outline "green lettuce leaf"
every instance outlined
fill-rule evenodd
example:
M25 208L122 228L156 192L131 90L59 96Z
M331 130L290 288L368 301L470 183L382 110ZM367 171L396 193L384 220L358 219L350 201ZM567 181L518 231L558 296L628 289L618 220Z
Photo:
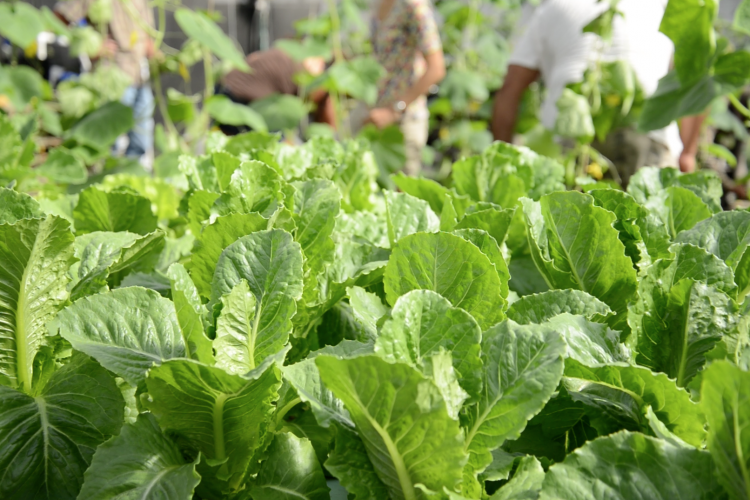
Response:
M565 290L551 290L546 292L524 296L510 306L507 313L509 318L520 324L541 324L561 314L566 313L573 315L580 315L592 320L603 318L612 313L611 309L604 303L584 291L567 289Z
M354 431L339 425L336 432L334 447L324 464L325 467L356 500L379 500L388 497L388 491L383 483L379 478L373 464L370 460L365 446L358 434Z
M392 248L402 237L419 232L435 233L439 230L440 220L430 207L428 203L405 193L397 193L389 191L384 191L386 206L386 216L389 240Z
M745 372L725 361L719 361L711 365L704 374L701 392L701 406L706 415L709 427L708 440L708 448L718 470L718 479L732 499L745 499L750 495L750 479L747 474L750 469L750 436L744 431L750 418L750 403L748 403L748 390L750 390L750 374Z
M170 266L167 273L170 280L172 300L174 304L178 322L186 349L186 356L210 365L214 364L214 358L211 341L205 335L203 320L206 312L196 288L185 268L181 264L177 263Z
M697 404L692 402L687 392L679 387L664 374L655 374L646 368L623 365L625 364L594 367L587 367L573 360L567 360L563 380L563 384L573 400L585 404L592 424L602 435L622 429L646 431L650 427L646 418L647 406L651 408L656 415L669 430L685 441L699 447L705 437L703 416Z
M84 472L89 466L97 446L120 431L123 419L124 401L113 377L103 368L89 357L78 353L68 363L53 374L45 386L34 397L0 385L0 399L4 402L0 408L0 442L4 443L0 450L0 469L4 471L0 481L0 497L11 500L73 500L77 498L84 479Z
M507 299L509 291L508 283L511 277L506 261L498 244L496 239L484 230L476 229L456 229L453 233L469 241L478 247L488 258L494 266L501 284L501 295L503 299Z
M561 192L543 196L538 203L527 199L522 200L530 245L534 262L551 288L564 289L570 288L585 291L608 305L617 314L610 322L615 329L627 329L626 316L628 302L636 290L636 272L614 226L615 214L594 205L591 195L574 192Z
M607 498L668 500L675 499L705 499L722 498L723 492L715 476L711 455L703 451L675 446L665 441L630 432L624 431L613 435L600 438L590 442L567 456L563 462L553 465L546 474L539 500L573 500Z
M55 216L50 216L45 219L31 219L19 220L14 225L0 224L0 384L22 389L25 393L31 393L35 358L40 348L46 344L46 325L64 305L68 298L67 283L67 272L74 260L74 238L67 221Z
M31 219L44 218L44 214L38 202L28 195L14 191L14 190L2 187L0 190L0 224L14 224L20 220L27 219Z
M154 417L149 413L140 414L135 423L123 426L121 433L100 446L94 455L91 465L85 474L85 481L78 500L108 500L114 498L135 498L148 499L167 498L177 500L189 500L193 498L193 491L201 479L195 469L198 459L187 463L177 446L170 439L163 435Z
M289 500L293 499L316 500L329 500L330 496L328 487L322 470L310 441L304 438L299 438L290 433L283 432L276 435L267 452L268 456L263 463L257 476L252 482L250 488L250 495L257 500Z
M91 356L107 368L133 385L137 385L145 379L146 373L154 364L159 364L169 359L186 356L185 346L173 303L152 290L136 287L128 287L80 299L60 312L50 326L50 331L60 335L72 344L74 348Z
M464 425L466 432L465 448L470 457L466 472L467 482L485 469L492 461L491 451L499 447L507 440L517 439L531 418L540 411L551 397L557 387L563 372L563 357L567 351L565 341L557 332L534 325L521 326L507 319L484 333L481 358L484 365L483 390L478 404L467 409ZM470 493L469 485L464 483L464 490Z
M322 354L315 359L325 385L342 400L349 411L377 474L392 498L412 500L424 497L415 487L420 484L431 490L441 491L444 486L453 491L458 487L466 458L459 423L448 416L445 403L436 386L411 367L401 364L390 364L373 355L342 359Z
M83 234L98 231L105 231L114 232L127 231L143 235L153 232L157 225L157 217L153 214L149 200L130 191L112 191L106 192L95 186L92 186L80 192L78 202L73 212L75 229L77 234Z
M217 365L234 373L247 372L259 365L264 358L281 350L292 330L292 318L297 310L296 301L301 298L303 289L302 270L303 259L300 245L285 231L275 229L257 232L241 238L224 250L217 265L212 286L212 302L217 303L220 299L225 307L220 318L221 333L217 330L217 337L214 347L217 351Z
M418 233L403 238L395 245L385 270L384 282L387 299L390 304L395 304L398 297L412 290L424 289L434 291L444 296L455 306L464 309L474 317L482 328L488 328L504 319L505 302L501 295L502 285L494 266L478 247L458 236L442 232L434 234Z
M240 167L232 174L227 190L216 200L211 212L220 215L228 215L234 213L248 213L257 212L267 217L273 214L283 202L283 191L284 181L274 169L260 161L253 160L241 163Z
M268 220L256 213L248 214L233 214L216 218L212 223L204 227L202 231L196 235L196 244L189 263L186 266L190 273L201 296L210 298L212 282L215 268L224 249L241 237L268 228Z
M254 453L263 443L274 409L273 403L278 397L277 391L281 384L280 373L274 363L270 363L252 377L247 378L237 375L230 375L221 369L207 366L193 360L172 360L150 370L146 383L150 397L144 404L154 414L164 431L176 434L209 459L198 465L198 472L203 478L200 487L210 489L215 497L217 491L228 493L240 486Z
M391 319L386 321L375 343L375 352L389 362L402 362L421 370L424 362L431 356L443 349L452 353L453 366L458 374L459 383L473 397L479 397L482 385L482 362L480 358L480 342L482 334L480 327L471 315L459 308L452 306L449 301L440 295L429 290L414 290L398 298L391 314Z
M491 496L489 500L536 500L541 490L545 476L545 472L540 463L535 457L526 456L520 459L519 463L513 476L507 483Z

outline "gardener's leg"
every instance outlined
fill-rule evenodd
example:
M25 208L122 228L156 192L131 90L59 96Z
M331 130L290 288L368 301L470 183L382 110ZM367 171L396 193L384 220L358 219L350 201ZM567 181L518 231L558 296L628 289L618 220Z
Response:
M132 87L127 90L135 89L135 97L131 103L123 101L126 104L131 106L133 110L134 124L133 129L128 132L129 144L125 152L125 156L136 157L141 157L153 148L154 121L153 117L154 109L154 97L150 86L145 85L141 87Z
M419 175L422 167L422 152L427 143L428 133L429 116L425 109L423 113L406 111L401 124L401 128L404 138L404 143L406 160L403 171L406 175L413 176Z

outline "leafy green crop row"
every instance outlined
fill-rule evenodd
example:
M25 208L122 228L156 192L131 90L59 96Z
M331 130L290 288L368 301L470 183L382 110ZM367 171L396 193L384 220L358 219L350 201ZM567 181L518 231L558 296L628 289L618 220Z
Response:
M646 168L633 178L627 193L594 184L588 193L563 191L563 166L527 150L499 143L454 165L452 189L424 179L394 177L401 192L378 192L373 154L360 143L315 139L298 148L278 143L276 137L252 133L228 139L211 136L208 155L179 157L179 170L164 179L113 175L73 196L38 201L9 189L0 190L0 495L4 499L247 499L328 498L327 478L335 478L355 499L602 499L749 498L747 426L750 418L746 295L750 287L750 213L720 211L721 182L712 175Z

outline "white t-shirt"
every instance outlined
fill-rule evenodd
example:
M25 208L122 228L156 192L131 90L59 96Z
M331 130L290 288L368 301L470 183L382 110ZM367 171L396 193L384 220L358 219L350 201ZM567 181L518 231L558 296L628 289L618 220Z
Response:
M604 46L604 51L600 52L601 41L597 35L583 32L583 28L608 8L610 2L593 0L546 0L536 9L525 30L516 43L509 63L539 71L547 89L547 95L541 107L541 120L544 126L550 129L554 128L558 112L556 104L566 85L581 81L583 74L599 53L604 61L627 60L635 72L646 96L650 95L656 90L659 80L667 74L674 49L671 40L658 30L666 7L667 0L621 0L617 7L624 15L614 17L612 43ZM677 126L674 122L667 129L651 132L650 136L669 147L675 157L681 152L682 147Z

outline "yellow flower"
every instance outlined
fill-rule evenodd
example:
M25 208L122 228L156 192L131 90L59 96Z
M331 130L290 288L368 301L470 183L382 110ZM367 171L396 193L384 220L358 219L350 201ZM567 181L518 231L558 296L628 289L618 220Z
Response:
M133 48L138 42L139 36L137 31L133 30L130 34L130 47Z
M32 58L36 56L38 46L37 42L35 40L25 48L24 53L27 58Z
M182 77L185 82L189 82L190 80L190 74L186 65L182 62L179 63L178 71L181 77Z
M450 135L450 133L447 127L441 127L439 131L439 136L441 140L445 141L449 139Z
M618 106L621 104L622 100L620 96L616 94L610 94L605 97L605 101L606 105L613 108Z
M595 162L590 163L587 168L587 173L597 180L601 180L603 178L603 174L601 166L597 163Z
M469 102L468 109L470 113L474 113L478 112L481 107L481 102L473 100Z

